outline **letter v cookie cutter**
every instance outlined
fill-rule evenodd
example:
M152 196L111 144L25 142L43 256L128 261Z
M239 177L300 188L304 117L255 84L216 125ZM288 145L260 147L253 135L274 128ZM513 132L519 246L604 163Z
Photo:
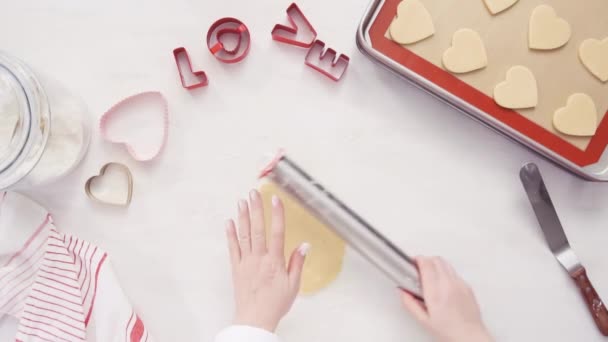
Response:
M273 40L288 44L305 48L310 48L314 43L317 37L317 32L303 13L296 3L292 3L287 9L286 11L289 23L289 26L279 24L275 25L271 32ZM298 33L302 27L298 25L296 18L300 20L304 24L306 29L308 29L312 37L309 42L305 42L295 39Z
M338 55L334 49L330 48L325 49L325 43L320 40L315 40L312 46L305 57L305 64L321 73L336 82L340 80L346 71L350 62L350 58L343 54ZM323 66L327 59L331 59L330 65Z

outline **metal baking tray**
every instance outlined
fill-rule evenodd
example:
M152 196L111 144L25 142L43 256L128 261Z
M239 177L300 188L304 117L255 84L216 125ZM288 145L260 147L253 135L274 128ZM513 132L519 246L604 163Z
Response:
M373 0L366 11L357 32L357 44L361 52L377 63L478 121L524 145L568 170L588 180L597 181L608 181L608 115L603 114L608 110L608 83L603 84L591 76L578 60L578 47L584 38L602 39L608 35L608 22L601 16L608 12L608 2L600 0L589 0L590 11L582 11L579 3L568 0L555 0L550 3L560 15L571 23L573 30L572 37L566 46L554 52L535 52L527 49L527 34L528 22L524 21L536 6L544 3L540 0L519 1L513 8L495 16L491 15L481 0L462 2L458 0L420 0L430 12L436 27L435 35L421 42L403 46L391 40L387 32L397 13L397 7L402 0ZM562 94L578 92L574 87L586 82L580 91L585 92L592 88L600 97L601 104L597 102L600 118L597 134L587 140L565 136L542 123L538 118L547 118L549 106L544 105L545 113L517 112L497 106L487 89L483 90L473 85L475 78L484 73L485 83L504 81L508 66L527 63L537 68L533 71L549 79L539 79L539 90L543 96L543 81L553 98L563 99L564 106L568 98ZM444 69L437 61L442 56L428 55L429 51L450 47L451 35L457 27L463 28L473 25L486 40L493 36L495 40L499 31L508 32L510 36L499 46L486 46L491 63L493 58L503 60L490 68L463 75L455 75ZM507 45L517 40L525 42L522 48L511 48ZM472 6L479 6L474 11L486 11L478 14L462 13ZM571 57L571 62L556 65L555 61L563 61ZM551 53L558 57L545 59ZM431 44L441 44L439 48ZM434 10L443 12L437 15ZM509 61L510 55L515 60ZM565 72L569 68L574 70Z

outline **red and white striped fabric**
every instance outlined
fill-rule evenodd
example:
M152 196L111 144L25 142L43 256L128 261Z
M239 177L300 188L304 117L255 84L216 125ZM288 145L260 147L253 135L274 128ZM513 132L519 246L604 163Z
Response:
M15 342L60 341L92 341L96 342L115 341L152 341L140 318L136 315L119 285L109 264L106 253L94 245L67 234L60 233L53 224L52 216L40 206L24 196L14 193L4 193L0 206L0 319L8 315L17 321Z

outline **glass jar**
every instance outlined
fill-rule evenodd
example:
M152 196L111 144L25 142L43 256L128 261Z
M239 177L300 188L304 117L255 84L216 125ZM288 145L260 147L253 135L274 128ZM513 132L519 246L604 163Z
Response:
M79 163L86 153L90 140L90 124L85 106L82 101L73 96L60 83L36 74L22 62L0 50L0 190L30 188L50 183L71 172Z

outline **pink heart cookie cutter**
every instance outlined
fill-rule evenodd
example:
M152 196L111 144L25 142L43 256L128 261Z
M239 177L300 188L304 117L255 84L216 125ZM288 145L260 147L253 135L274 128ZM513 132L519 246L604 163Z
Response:
M114 105L101 116L99 127L103 139L111 143L123 145L131 156L137 161L145 162L146 161L150 161L158 157L166 145L168 138L169 115L168 104L166 99L162 93L157 91L150 91L133 95L122 100ZM159 138L158 148L152 153L148 155L137 152L133 146L127 142L113 138L108 133L108 123L113 118L120 115L121 108L140 100L151 101L156 101L160 100L160 104L162 107L162 113L163 127L161 135Z

